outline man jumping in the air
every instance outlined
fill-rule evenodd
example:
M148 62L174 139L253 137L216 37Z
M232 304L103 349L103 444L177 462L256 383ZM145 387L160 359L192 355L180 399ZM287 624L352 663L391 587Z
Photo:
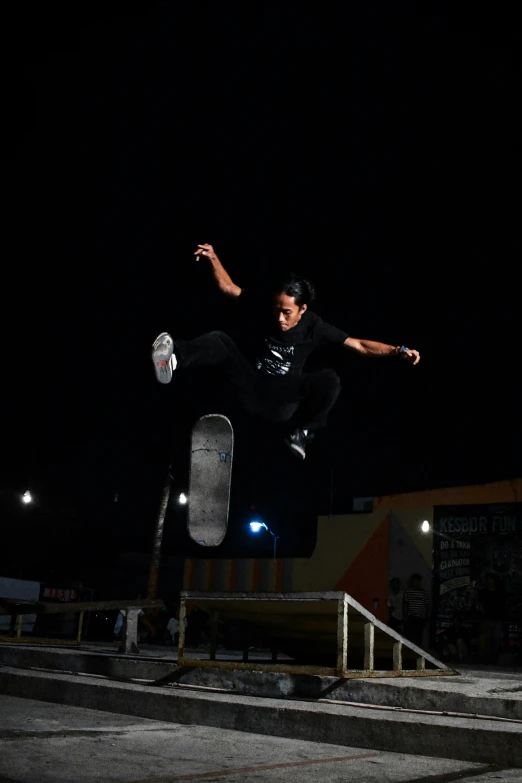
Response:
M152 357L158 382L166 384L171 381L174 372L197 366L216 366L234 387L244 407L251 413L271 420L288 422L289 428L285 441L296 456L304 460L307 441L311 439L315 430L325 426L327 417L340 392L340 380L331 368L308 373L302 371L307 357L317 348L335 344L369 357L397 356L416 365L420 359L418 351L367 340L353 338L338 328L326 323L308 308L314 298L314 289L310 282L292 274L273 287L270 318L270 302L258 319L251 294L233 283L210 244L200 244L195 254L198 261L205 256L210 262L214 278L221 292L237 301L248 305L250 316L255 316L260 340L252 342L255 352L250 360L244 356L231 338L221 331L213 331L191 340L174 339L166 332L161 333L153 343Z

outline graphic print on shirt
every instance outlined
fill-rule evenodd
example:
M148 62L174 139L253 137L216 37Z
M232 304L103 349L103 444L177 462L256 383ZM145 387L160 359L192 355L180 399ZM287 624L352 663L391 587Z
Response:
M265 372L270 375L283 375L287 374L291 366L291 358L293 358L295 346L291 345L285 346L271 343L267 338L265 341L267 352L257 360L257 369Z

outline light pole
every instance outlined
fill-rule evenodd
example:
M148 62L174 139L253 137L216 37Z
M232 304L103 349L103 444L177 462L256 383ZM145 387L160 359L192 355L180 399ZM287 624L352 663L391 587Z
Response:
M274 559L276 558L277 546L277 541L279 537L275 535L271 529L263 522L257 521L251 521L249 524L251 531L256 534L263 528L269 532L272 536L274 540L273 542L274 544L273 555Z

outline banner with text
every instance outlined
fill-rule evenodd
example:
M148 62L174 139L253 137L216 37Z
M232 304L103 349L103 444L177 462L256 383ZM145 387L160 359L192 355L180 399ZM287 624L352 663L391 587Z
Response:
M494 574L496 583L502 596L502 620L507 630L503 637L513 639L507 646L516 647L522 630L522 503L507 504L456 506L434 506L433 531L433 598L432 625L433 637L450 626L454 615L458 614L469 627L478 625L482 618L480 592L486 588L487 574Z

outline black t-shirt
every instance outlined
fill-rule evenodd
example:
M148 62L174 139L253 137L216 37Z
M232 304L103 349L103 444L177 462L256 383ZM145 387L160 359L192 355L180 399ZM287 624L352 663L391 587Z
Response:
M239 306L247 308L254 323L253 335L249 329L247 354L260 373L265 375L278 376L300 374L309 355L318 348L334 345L341 346L349 335L344 331L323 321L318 315L307 309L296 326L284 332L278 328L276 319L271 311L270 300L256 298L244 290L239 298Z

